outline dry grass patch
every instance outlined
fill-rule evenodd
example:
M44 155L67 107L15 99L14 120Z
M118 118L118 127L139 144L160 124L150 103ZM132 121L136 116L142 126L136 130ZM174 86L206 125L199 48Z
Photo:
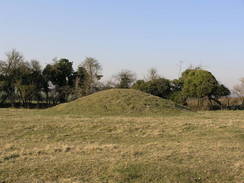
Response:
M45 115L42 111L30 110L0 109L0 181L9 182L75 182L79 183L88 182L93 183L142 182L146 183L151 182L175 182L186 183L193 182L212 183L243 182L244 178L244 137L244 113L240 111L229 111L190 113L173 116L126 117L108 116L88 118L77 115Z

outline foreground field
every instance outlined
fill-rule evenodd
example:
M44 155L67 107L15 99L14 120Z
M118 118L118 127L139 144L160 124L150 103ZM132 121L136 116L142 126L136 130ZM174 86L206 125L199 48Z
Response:
M101 182L115 183L119 182L124 183L130 182L147 183L151 182L174 183L188 183L192 182L213 183L235 182L240 183L244 182L244 111L201 112L194 114L190 113L182 114L176 116L158 117L100 117L88 118L80 116L58 115L45 115L42 111L30 110L0 109L0 182L41 182L88 182L92 183Z

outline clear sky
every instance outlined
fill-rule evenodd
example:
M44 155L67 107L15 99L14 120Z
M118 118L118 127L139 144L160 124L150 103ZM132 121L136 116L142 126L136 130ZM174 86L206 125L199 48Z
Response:
M39 59L43 65L51 62L54 57L66 57L73 61L76 66L87 56L94 57L99 60L103 67L103 73L107 79L122 69L128 69L136 72L139 79L151 67L155 67L164 76L170 79L177 78L179 70L179 62L183 61L184 69L190 65L201 65L206 69L212 71L219 81L230 87L237 83L239 78L244 77L244 0L0 0L0 58L3 59L6 52L14 48L23 53L27 59Z

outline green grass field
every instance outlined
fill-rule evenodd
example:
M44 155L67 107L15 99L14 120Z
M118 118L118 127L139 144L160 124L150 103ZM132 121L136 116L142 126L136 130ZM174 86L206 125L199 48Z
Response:
M88 116L98 116L105 115L114 116L118 115L135 116L140 116L157 115L162 116L185 112L187 110L185 107L178 105L171 101L136 90L132 89L111 89L107 90L101 91L78 99L68 103L64 103L56 106L47 110L47 113L76 114L80 115L81 114Z
M46 113L41 110L7 109L0 109L0 182L40 183L45 182L61 182L68 183L72 182L81 183L85 182L94 183L125 183L129 182L144 183L154 182L171 183L223 183L227 182L244 183L244 111L228 111L206 112L174 114L159 117L155 116L142 117L114 116L87 117L79 115L73 115L54 113Z

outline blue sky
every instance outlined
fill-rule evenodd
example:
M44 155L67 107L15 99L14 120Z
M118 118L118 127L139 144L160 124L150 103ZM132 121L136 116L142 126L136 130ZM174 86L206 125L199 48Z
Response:
M190 65L201 65L206 69L212 71L219 81L230 87L237 83L239 78L244 77L244 0L121 0L1 0L0 5L0 58L4 60L4 53L13 48L23 53L27 59L39 59L43 65L51 62L54 57L66 57L73 61L76 66L87 56L94 57L100 61L103 66L103 73L107 79L122 69L128 69L136 72L139 78L145 74L149 68L154 67L158 69L159 73L168 78L177 78L179 70L179 62L183 61L184 69Z

